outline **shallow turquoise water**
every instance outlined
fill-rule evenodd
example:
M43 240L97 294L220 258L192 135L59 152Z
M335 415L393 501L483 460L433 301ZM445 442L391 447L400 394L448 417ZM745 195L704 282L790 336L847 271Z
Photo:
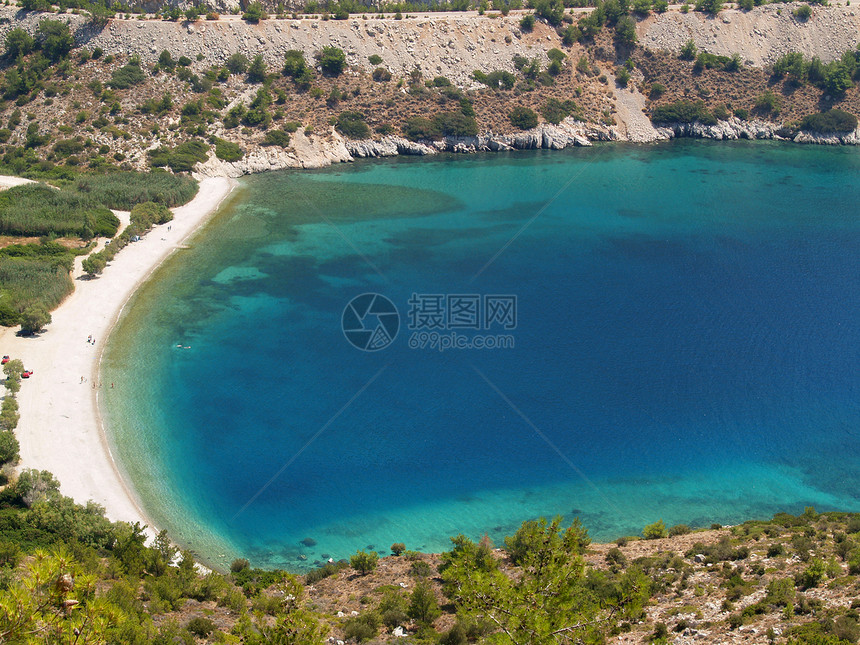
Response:
M633 533L655 520L696 525L734 522L804 508L860 510L860 368L860 220L858 212L860 158L856 150L743 143L680 142L644 147L615 145L565 151L362 162L321 171L273 173L246 179L241 194L145 287L111 338L103 380L117 383L105 402L116 453L154 521L215 564L243 555L258 565L298 568L371 545L382 551L395 541L417 550L443 550L456 532L500 540L523 520L541 515L580 516L597 540ZM439 351L409 347L411 295L516 295L516 329L478 330L512 337L514 348ZM400 332L389 347L368 354L349 345L340 327L349 300L367 291L386 295L400 312Z

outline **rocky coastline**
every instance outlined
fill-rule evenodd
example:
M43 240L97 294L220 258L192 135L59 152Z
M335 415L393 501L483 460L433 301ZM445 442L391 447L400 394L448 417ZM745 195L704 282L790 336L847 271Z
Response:
M237 162L226 162L213 157L195 168L196 174L202 177L240 177L248 174L287 169L308 169L325 167L335 163L351 162L357 159L391 157L400 155L423 156L445 153L469 154L518 150L562 150L567 148L591 146L593 141L612 142L632 142L616 128L583 123L568 119L557 126L546 124L525 132L514 134L483 133L473 137L445 137L439 140L414 142L398 136L387 136L380 139L350 140L333 130L328 136L306 136L298 131L293 151L262 148L251 152ZM705 125L697 122L662 124L654 128L648 140L634 143L652 143L677 138L710 139L720 141L747 140L773 140L794 143L822 145L860 145L860 127L852 132L830 133L790 130L784 125L760 120L744 121L733 117L713 125Z

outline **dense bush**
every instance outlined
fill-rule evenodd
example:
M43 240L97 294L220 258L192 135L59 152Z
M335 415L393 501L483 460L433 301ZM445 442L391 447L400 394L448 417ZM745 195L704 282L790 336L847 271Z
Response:
M687 123L700 122L704 124L712 124L716 122L715 118L706 108L702 101L695 102L687 100L681 100L673 103L659 106L652 111L651 120L655 123Z
M812 9L808 4L804 4L797 8L793 13L795 17L802 21L808 20L812 15Z
M120 221L105 207L89 196L71 190L56 190L41 184L29 184L11 188L0 193L0 232L13 235L36 236L53 234L78 236L84 239L89 239L94 236L112 237L116 232Z
M238 144L220 138L214 137L215 153L217 158L229 162L239 161L244 156L244 152Z
M656 522L645 526L642 532L644 539L658 539L667 537L668 533L663 520L659 520Z
M432 140L447 136L475 136L479 130L474 117L461 113L447 112L436 114L430 119L423 117L410 117L404 124L402 128L404 135L411 140L416 141L422 139Z
M227 60L224 67L232 74L236 75L243 74L248 70L249 64L248 58L243 53L233 53Z
M346 65L346 59L345 54L342 49L332 46L326 46L315 56L324 74L332 76L337 76L342 73Z
M858 123L858 118L853 114L837 109L831 109L825 112L806 116L801 120L800 129L822 133L828 133L849 132L857 129Z
M533 30L535 22L535 18L533 14L529 13L522 17L519 23L520 29L524 32L530 32Z
M376 569L378 559L378 555L375 551L366 552L360 549L357 553L350 557L350 565L361 574L365 575Z
M433 118L435 129L443 136L462 137L475 136L478 132L477 122L473 116L469 116L460 112L444 112L436 114Z
M130 172L84 175L79 178L75 186L77 190L90 196L96 201L114 209L129 210L136 204L150 201L173 207L185 204L195 196L199 187L198 182L190 176L177 176L163 171L149 172Z
M170 149L163 146L148 152L151 166L156 167L168 167L175 172L190 172L196 163L205 162L208 157L209 144L198 140L190 140Z
M113 71L111 78L107 85L114 89L126 89L144 82L145 76L139 64L140 63L130 63Z
M268 19L268 15L263 8L262 4L259 2L253 2L248 5L242 16L243 21L244 20L255 24L262 20Z
M270 130L267 130L264 136L263 145L272 146L278 146L285 148L289 146L290 140L290 136L288 132L282 129L274 129Z
M578 106L572 100L561 101L555 98L549 98L541 108L541 113L546 121L556 125L569 116L579 111Z
M536 127L538 123L538 116L534 111L526 107L518 106L513 108L509 114L509 118L512 124L513 125L523 130L528 130Z
M369 137L370 131L365 121L365 117L362 113L353 111L346 111L339 114L336 121L336 129L346 136L352 139L365 139Z
M513 89L517 78L509 72L501 70L492 71L488 75L479 70L473 71L473 78L479 82L484 84L493 89Z

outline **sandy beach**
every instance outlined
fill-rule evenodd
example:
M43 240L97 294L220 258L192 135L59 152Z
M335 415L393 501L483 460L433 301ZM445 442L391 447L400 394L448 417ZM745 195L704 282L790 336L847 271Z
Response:
M123 249L99 277L91 280L81 276L81 258L77 258L74 275L75 290L52 315L52 322L41 335L28 338L16 337L16 328L4 329L0 335L0 353L23 360L25 367L34 371L33 377L24 381L18 397L21 417L16 433L21 447L21 467L51 471L61 483L61 492L82 504L91 499L104 507L108 518L151 525L121 476L111 456L98 410L99 388L110 387L109 383L98 383L98 367L105 340L136 288L214 212L237 184L233 179L207 178L201 181L198 194L189 204L174 209L174 220L169 224L156 227L140 241ZM95 338L95 344L88 343L88 337Z

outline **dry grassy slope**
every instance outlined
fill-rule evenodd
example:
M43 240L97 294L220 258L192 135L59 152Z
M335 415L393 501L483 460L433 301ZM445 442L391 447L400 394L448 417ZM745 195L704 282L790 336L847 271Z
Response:
M704 531L663 539L630 541L620 549L629 564L640 558L650 559L639 563L646 568L650 566L650 578L663 582L646 609L646 618L625 633L609 638L607 642L630 644L648 643L658 623L664 623L670 631L669 643L766 643L768 628L781 635L793 626L845 613L857 598L860 587L856 576L847 576L847 564L834 555L834 535L845 529L843 522L832 523L822 516L814 525L810 556L837 562L841 573L836 578L827 578L818 586L798 593L795 603L800 606L803 596L814 610L785 619L781 607L772 607L734 628L728 622L729 617L762 600L769 582L778 578L790 578L808 566L792 545L793 536L810 535L807 528L784 529L776 526L768 528L770 535L754 527L745 526ZM327 617L334 637L342 638L341 625L349 617L375 608L386 588L399 588L408 594L418 580L411 572L414 563L402 556L382 559L376 571L363 577L349 568L308 588L307 598L312 608ZM698 560L696 554L686 555L698 543L714 545L727 538L731 541L731 549L747 547L749 557L710 564ZM439 554L422 554L417 557L432 566L431 581L444 614L433 625L440 632L453 625L452 607L446 605L437 568L441 562ZM588 564L598 569L608 568L606 555L616 544L593 544L585 557ZM730 592L726 584L729 569L739 573L748 585L740 597L725 603ZM399 641L384 630L372 643L382 643ZM768 556L769 546L783 544L784 554ZM506 570L504 551L496 551Z

